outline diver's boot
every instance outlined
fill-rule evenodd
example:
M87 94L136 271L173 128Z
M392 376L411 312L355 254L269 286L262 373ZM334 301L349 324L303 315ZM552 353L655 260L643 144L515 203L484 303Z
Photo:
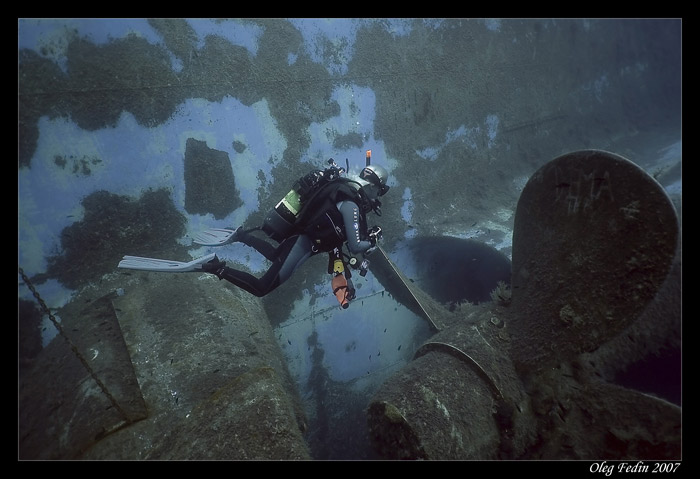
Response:
M218 259L218 256L216 256L211 260L203 264L201 268L203 272L204 272L216 275L219 279L223 278L226 262Z

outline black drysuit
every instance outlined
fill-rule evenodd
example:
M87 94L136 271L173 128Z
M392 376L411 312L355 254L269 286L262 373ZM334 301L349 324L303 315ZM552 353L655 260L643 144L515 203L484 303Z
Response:
M249 232L238 232L236 240L254 248L272 263L268 270L259 278L248 273L228 267L224 267L215 273L220 279L224 279L258 297L265 296L283 283L311 256L328 249L318 250L312 237L304 233L294 235L284 240L276 247L265 240L255 236ZM347 243L349 251L353 254L364 253L373 246L372 242L361 238L361 234L367 232L365 214L355 201L346 199L338 202L334 205L340 213L340 217L333 215L328 215L329 223L333 224L338 235L337 246L342 246L343 242ZM342 225L335 225L331 219L332 216L342 219Z

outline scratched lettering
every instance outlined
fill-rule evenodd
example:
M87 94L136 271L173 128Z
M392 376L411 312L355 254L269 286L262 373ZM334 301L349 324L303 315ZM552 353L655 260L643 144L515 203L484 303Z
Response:
M614 201L610 176L608 170L602 174L598 174L595 170L588 174L579 169L572 173L565 174L558 166L555 170L555 203L562 201L566 203L568 214L575 214L580 212L584 212L597 201L605 200Z

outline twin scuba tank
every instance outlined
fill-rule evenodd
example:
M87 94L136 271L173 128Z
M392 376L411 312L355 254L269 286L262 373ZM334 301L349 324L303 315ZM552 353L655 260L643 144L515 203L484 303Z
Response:
M338 178L345 170L337 166L332 158L328 160L329 167L323 170L314 170L297 180L290 191L266 215L262 228L267 235L274 240L279 242L293 234L296 222L303 207L313 195L325 184Z

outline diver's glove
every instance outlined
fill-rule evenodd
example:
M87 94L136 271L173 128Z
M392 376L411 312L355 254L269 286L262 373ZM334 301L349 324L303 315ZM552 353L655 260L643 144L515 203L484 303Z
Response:
M215 256L213 259L203 264L201 268L203 272L204 272L216 275L220 279L222 279L224 270L225 268L226 262L218 259L218 256Z
M229 244L233 243L238 242L241 240L241 236L243 235L243 231L242 226L238 226L237 228L232 227L226 228L230 231L234 231L233 232L226 240L224 244Z
M378 241L378 240L382 238L382 231L381 227L377 226L373 226L368 232L369 239L370 243L371 241L372 247L375 247Z
M356 291L353 283L351 279L347 278L347 291L346 298L349 302L350 301L354 300L356 297Z

